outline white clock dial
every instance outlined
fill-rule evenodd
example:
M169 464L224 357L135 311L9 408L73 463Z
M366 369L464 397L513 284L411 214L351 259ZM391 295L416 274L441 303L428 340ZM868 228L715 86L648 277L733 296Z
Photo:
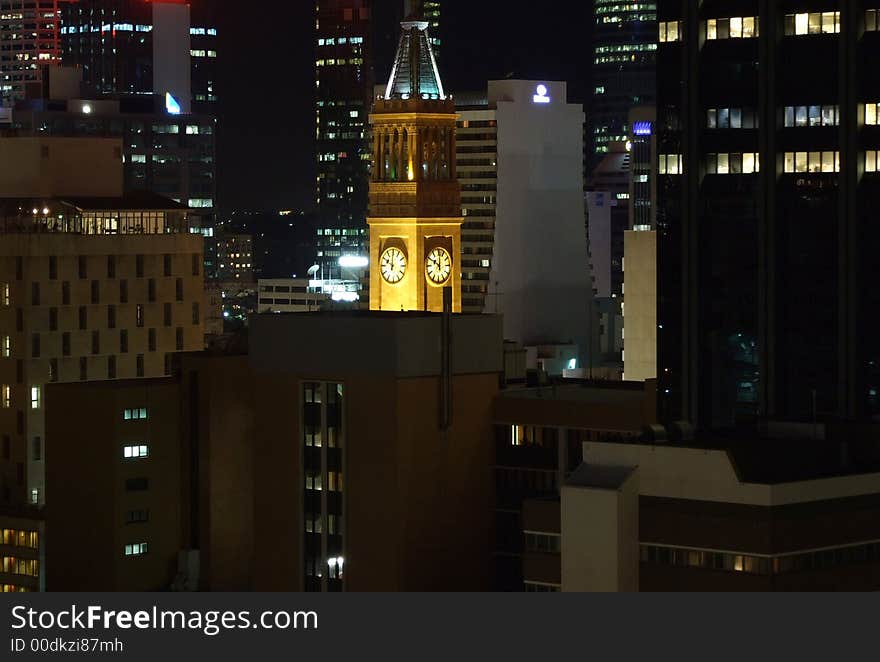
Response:
M407 266L407 260L405 255L400 249L392 247L386 250L381 257L381 273L384 280L390 284L397 284L404 278Z
M428 279L435 284L440 285L448 281L451 274L452 266L452 259L448 251L442 248L436 248L430 251L426 261L426 271Z

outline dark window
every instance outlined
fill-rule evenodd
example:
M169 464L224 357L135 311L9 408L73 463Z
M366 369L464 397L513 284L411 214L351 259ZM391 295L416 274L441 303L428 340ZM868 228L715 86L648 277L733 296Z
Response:
M42 445L41 438L38 436L33 438L32 445L32 455L33 461L42 461Z
M172 308L170 303L164 303L164 325L169 328L172 324Z
M16 411L17 427L17 434L24 434L25 423L25 419L24 412L20 410Z
M67 280L62 283L62 305L70 305L70 284Z
M49 256L49 280L57 280L57 256Z
M125 480L125 485L126 491L144 491L149 489L149 478L133 478Z
M128 331L124 329L120 331L120 352L124 354L128 352Z
M40 287L39 283L35 282L32 285L32 305L36 306L40 306Z
M71 355L71 336L69 332L64 332L62 335L62 355L66 357Z
M116 259L114 255L109 255L107 262L107 277L113 280L116 276Z
M16 360L16 379L18 384L24 383L24 362L21 360Z
M111 305L108 308L108 323L107 325L109 329L116 329L116 310L115 306Z
M88 377L88 361L87 357L80 357L80 372L79 379L82 381L87 381Z
M149 329L148 334L148 349L150 352L154 352L157 350L156 331L155 329Z
M120 303L124 304L128 302L128 280L120 280Z
M130 524L145 523L149 521L149 510L130 510L132 511L127 511L125 524Z
M148 282L148 302L156 302L156 283L154 279L150 279Z
M40 358L40 336L37 332L32 335L32 358Z
M78 308L79 328L81 330L86 330L88 326L88 316L87 309L84 305Z
M176 299L178 302L183 301L184 295L183 280L179 278L176 281Z
M184 334L182 328L176 328L176 347L177 351L182 351L184 346Z
M92 332L92 354L96 355L100 353L100 332L96 330Z
M115 379L117 374L116 356L109 356L108 359L108 369L107 371L108 379Z
M170 375L173 373L172 366L173 359L173 355L167 352L164 357L164 375Z
M16 308L16 328L18 332L24 332L24 321L23 310L20 308Z
M16 280L20 281L23 280L23 258L19 255L16 259Z
M139 329L144 327L144 307L141 303L136 306L136 325Z
M163 257L164 272L164 276L168 277L172 276L172 256L169 254L165 254Z
M136 365L137 377L144 377L145 372L145 368L144 363L145 362L144 355L138 355L136 359Z
M144 255L136 255L136 277L140 278L144 277Z
M87 259L83 256L78 256L78 275L80 279L87 279Z
M201 256L198 254L192 254L192 275L196 276L200 275L201 265Z
M91 281L91 303L96 305L100 303L100 286L99 281Z
M49 381L53 383L58 382L58 363L57 359L52 358L49 362Z
M192 303L192 321L193 325L200 325L200 309L198 303Z
M57 331L58 327L58 312L57 308L52 307L54 308L50 308L49 315L49 325L51 331Z
M7 460L11 459L11 440L9 435L4 434L3 437L2 449L3 455L3 459Z

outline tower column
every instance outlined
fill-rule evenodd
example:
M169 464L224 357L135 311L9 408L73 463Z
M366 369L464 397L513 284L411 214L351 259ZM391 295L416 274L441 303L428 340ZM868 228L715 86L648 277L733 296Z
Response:
M407 170L407 179L410 181L416 181L416 167L417 137L417 128L414 126L409 126L407 130L408 139Z
M451 180L457 180L457 148L456 131L454 130L450 132L449 149L450 158L449 162L450 166L449 169Z

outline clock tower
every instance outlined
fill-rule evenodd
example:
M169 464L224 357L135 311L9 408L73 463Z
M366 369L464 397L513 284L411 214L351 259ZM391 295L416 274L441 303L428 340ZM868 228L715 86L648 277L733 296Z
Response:
M402 23L402 34L393 70L384 92L375 102L370 120L373 132L373 166L370 187L370 310L443 312L444 289L451 289L452 312L461 313L461 200L455 165L456 115L454 103L444 92L428 33L428 22L410 18Z

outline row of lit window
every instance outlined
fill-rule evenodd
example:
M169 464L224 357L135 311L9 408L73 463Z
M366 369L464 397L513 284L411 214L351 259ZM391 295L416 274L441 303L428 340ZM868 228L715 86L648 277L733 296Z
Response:
M784 35L789 36L815 34L835 34L840 32L840 11L820 12L786 14L784 20Z
M0 544L7 546L23 547L39 549L39 532L26 530L12 529L2 529L2 538L0 538Z
M759 36L759 22L758 17L752 16L748 17L739 17L708 19L706 22L706 38L709 40L715 40L741 38L754 38Z
M35 577L39 577L39 561L35 559L28 559L8 556L0 557L0 572L7 574L11 574Z
M132 409L125 409L123 413L123 418L125 421L136 420L146 420L148 417L148 410L145 408L136 408Z
M711 153L706 155L706 168L707 174L753 174L760 171L760 159L758 153Z
M141 459L149 457L149 449L147 445L142 444L140 445L127 445L123 447L123 457L126 459Z
M328 471L327 476L327 489L331 492L344 492L343 472ZM320 473L313 473L311 472L306 474L305 483L305 489L315 491L323 491L324 487L322 476Z
M737 129L744 128L748 129L757 128L756 112L752 109L734 108L709 108L707 111L707 127L711 129L718 128L732 128Z
M22 593L31 592L31 589L21 586L10 584L2 584L0 587L0 593Z
M348 43L353 44L360 44L364 43L364 37L351 37L349 38L343 37L337 38L319 38L317 42L318 46L344 45Z
M823 152L786 152L784 156L784 173L838 173L840 170L840 155L839 151L825 151Z
M218 53L214 50L191 49L190 53L191 57L198 58L202 58L206 57L211 58L216 58Z
M144 555L148 553L148 543L143 542L141 543L128 544L124 546L124 556L139 556Z
M809 552L774 556L763 556L648 545L641 545L641 562L759 575L777 575L798 572L820 570L854 564L880 561L880 544L874 542Z
M658 174L663 175L676 175L683 174L683 158L681 154L660 154L659 157L658 170Z
M785 108L784 115L784 127L790 127L819 126L838 126L840 117L839 105L816 105L814 106L789 106Z
M313 533L318 534L323 533L323 519L319 514L312 517L306 514L305 525L305 529L306 533ZM341 535L342 531L342 515L330 514L327 515L327 533L330 535Z
M352 58L350 59L322 59L316 60L316 66L320 67L325 66L333 66L356 65L363 65L363 58Z

